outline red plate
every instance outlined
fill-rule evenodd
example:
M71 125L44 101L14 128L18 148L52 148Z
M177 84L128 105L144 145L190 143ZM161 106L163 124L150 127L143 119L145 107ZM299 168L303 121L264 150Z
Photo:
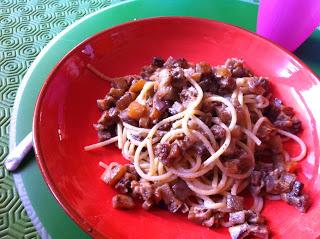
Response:
M111 198L116 193L99 179L103 169L98 166L98 162L124 161L119 150L114 147L108 147L97 151L85 152L83 146L97 142L96 132L91 125L99 118L99 112L96 106L96 99L103 97L109 89L109 85L86 69L86 64L90 63L110 76L120 76L139 72L142 65L149 64L152 56L172 57L183 57L191 61L205 60L212 64L222 64L229 57L243 58L248 66L258 75L269 77L274 86L275 94L284 100L285 104L294 107L303 124L304 130L301 136L308 146L308 156L301 162L298 176L305 184L305 189L311 196L312 206L306 214L302 214L292 207L282 202L267 202L263 212L275 238L314 238L320 234L320 223L318 215L320 211L319 162L319 131L320 109L319 105L320 85L317 78L310 69L294 56L270 42L245 30L226 24L209 20L186 17L163 17L130 22L104 31L88 39L67 54L51 73L44 85L37 102L34 120L34 137L36 154L41 171L48 185L58 201L67 212L83 229L96 238L198 238L230 238L226 229L212 230L189 222L184 216L174 215L159 209L149 211L139 210L126 212L116 210L111 207ZM289 145L292 154L296 152L294 145Z

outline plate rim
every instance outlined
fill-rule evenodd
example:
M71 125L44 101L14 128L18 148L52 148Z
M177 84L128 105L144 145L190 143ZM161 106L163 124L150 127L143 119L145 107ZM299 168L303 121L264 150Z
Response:
M320 86L320 80L316 73L296 56L283 47L255 33L235 25L215 20L204 18L185 16L164 16L160 17L152 17L142 18L138 20L122 23L98 32L92 35L76 45L61 58L51 70L42 86L36 101L35 111L34 111L32 127L33 131L33 137L35 154L39 168L46 184L60 205L71 218L75 222L86 232L93 236L101 238L105 236L95 229L87 222L77 212L68 202L54 184L54 180L51 179L50 174L43 160L44 156L41 150L41 144L39 138L39 128L40 110L43 98L49 85L53 79L53 76L57 73L57 69L73 54L75 50L87 44L87 42L91 41L106 33L115 29L141 22L145 22L164 19L179 20L190 20L208 23L213 22L216 24L221 25L227 28L231 28L244 33L253 37L253 38L263 42L272 48L286 55L307 72L315 85Z

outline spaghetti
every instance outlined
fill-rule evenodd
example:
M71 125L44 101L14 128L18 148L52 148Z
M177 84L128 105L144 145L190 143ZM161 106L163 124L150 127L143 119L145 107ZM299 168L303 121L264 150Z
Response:
M85 151L116 143L123 155L129 162L128 166L100 164L106 169L104 180L113 185L121 193L140 198L144 201L143 207L147 209L162 202L166 204L169 211L188 213L189 219L206 226L219 225L233 227L230 231L234 232L236 225L248 225L246 233L250 235L259 235L257 230L268 236L268 231L262 222L260 213L263 207L263 197L280 198L304 212L309 206L307 196L294 187L301 184L292 173L287 171L288 165L293 161L298 161L304 158L307 150L302 140L294 134L301 130L301 122L295 117L291 108L284 106L279 99L272 98L269 82L264 78L254 76L248 69L244 68L242 60L232 58L227 60L224 65L212 67L206 62L192 64L183 59L174 60L171 56L165 63L160 57L155 57L151 65L143 68L141 74L112 79L105 76L91 65L87 67L98 76L110 82L112 87L105 98L97 101L98 106L103 113L95 127L101 142L85 147ZM301 149L300 154L293 157L283 150L281 137L286 137L298 143ZM246 188L250 191L254 199L252 209L245 209L241 194ZM235 212L247 215L244 220L238 221L233 217ZM123 195L116 202L121 202L125 199ZM258 220L253 222L248 219L254 217ZM299 204L293 201L300 199ZM228 213L229 221L225 220Z

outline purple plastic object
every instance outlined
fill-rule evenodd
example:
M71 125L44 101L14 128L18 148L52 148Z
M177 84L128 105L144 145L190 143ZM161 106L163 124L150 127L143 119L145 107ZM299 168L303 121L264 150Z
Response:
M320 23L320 0L261 0L259 8L257 26L257 33L277 43L291 51L293 51L301 45L312 33Z

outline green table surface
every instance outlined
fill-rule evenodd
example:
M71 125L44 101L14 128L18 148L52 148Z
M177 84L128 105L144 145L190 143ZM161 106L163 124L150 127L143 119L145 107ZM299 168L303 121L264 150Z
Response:
M22 204L14 184L12 175L3 167L3 162L8 153L10 115L18 87L29 66L47 43L66 27L78 19L92 12L120 1L92 0L73 1L67 0L0 0L0 126L0 238L40 238ZM33 201L48 201L48 205L44 204L40 205L43 219L47 215L58 214L59 220L50 220L54 223L44 225L48 231L54 231L54 238L88 238L85 234L73 223L49 194L33 195ZM226 14L222 17L214 19L230 22L241 26L253 31L255 30L255 20L257 13L258 5L229 0L221 0L219 5L227 7L233 4L238 8L238 15ZM320 32L316 31L295 53L317 73L320 74ZM182 1L168 0L162 1L161 9L151 9L155 2L151 0L142 1L151 11L138 17L157 15L161 12L165 15L177 15L175 10ZM110 25L127 20L129 12L128 13L123 5L118 11L113 11L120 15L110 15ZM24 180L34 177L41 177L41 175L26 175L37 166L34 161L25 164L21 169L21 173L25 174ZM183 8L179 10L185 15L194 15L195 9ZM199 16L211 18L215 13L208 10L202 12ZM69 228L67 231L55 231L56 228ZM40 185L34 187L46 187L42 181ZM29 115L26 124L30 124ZM28 114L32 114L32 110L29 110ZM36 94L30 97L36 98ZM29 215L32 219L35 215ZM253 0L248 2L257 3ZM28 125L27 129L32 126ZM59 223L64 224L62 227Z
M40 238L25 210L22 204L14 184L12 175L4 168L3 163L5 158L8 154L9 131L10 117L17 90L22 79L30 65L46 44L56 36L61 31L78 19L97 10L110 5L111 1L101 0L81 0L77 1L61 0L0 0L0 126L0 233L0 238L12 238L16 239L29 238ZM84 234L79 231L79 235Z

